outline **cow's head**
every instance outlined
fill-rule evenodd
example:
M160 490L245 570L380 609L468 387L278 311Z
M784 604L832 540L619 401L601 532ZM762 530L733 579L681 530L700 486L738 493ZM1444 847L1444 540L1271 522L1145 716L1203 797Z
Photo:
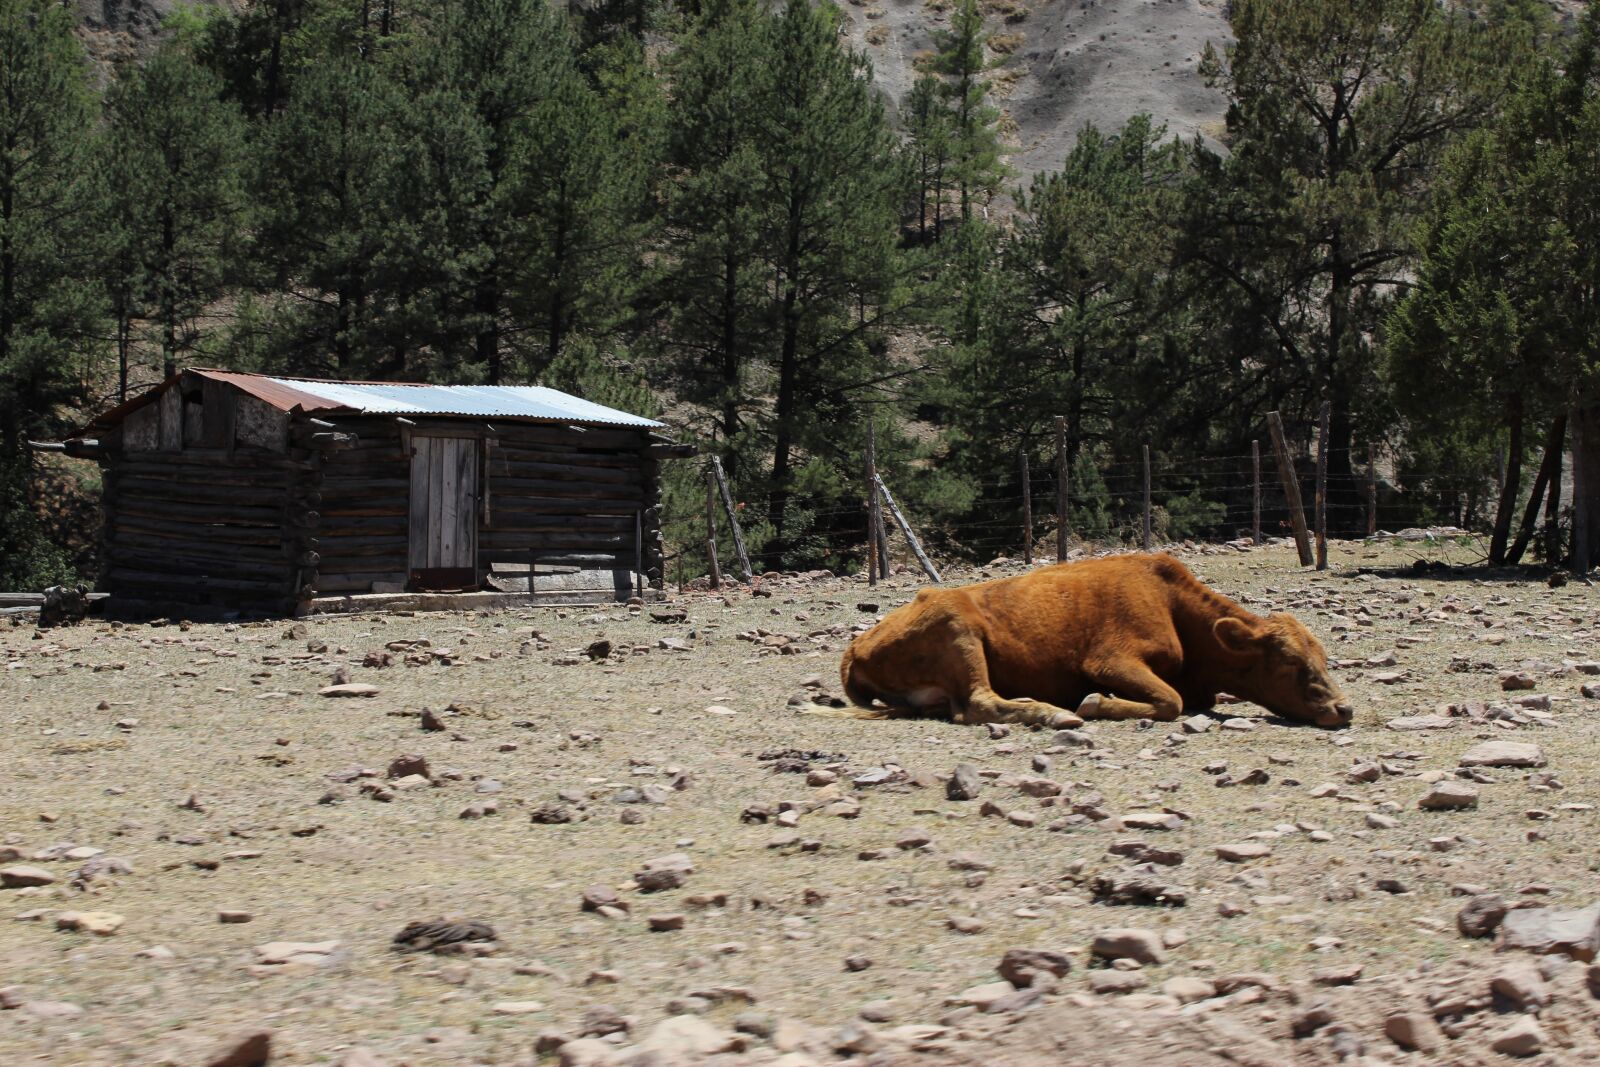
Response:
M1281 614L1254 621L1224 616L1214 624L1213 633L1224 650L1234 660L1246 684L1240 686L1240 694L1284 717L1326 728L1342 728L1350 725L1354 709L1329 673L1326 652L1321 644L1298 619Z

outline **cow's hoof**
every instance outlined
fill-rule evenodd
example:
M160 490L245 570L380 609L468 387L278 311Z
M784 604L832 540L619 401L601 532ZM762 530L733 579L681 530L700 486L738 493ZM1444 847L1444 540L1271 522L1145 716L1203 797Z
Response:
M1051 716L1049 725L1054 729L1070 729L1084 725L1085 720L1077 714L1066 711L1060 711Z
M1103 699L1100 693L1091 693L1081 701L1077 709L1078 716L1085 719L1097 717Z

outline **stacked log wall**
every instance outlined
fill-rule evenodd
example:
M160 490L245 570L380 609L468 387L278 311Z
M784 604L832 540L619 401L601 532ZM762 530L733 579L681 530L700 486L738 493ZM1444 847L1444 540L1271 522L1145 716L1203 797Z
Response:
M488 448L486 518L480 532L480 566L534 562L607 570L633 570L637 561L639 515L649 506L649 480L642 448L646 435L637 430L585 429L540 425L501 425Z
M192 449L179 452L112 452L104 462L103 588L126 603L276 613L290 609L302 594L299 560L285 530L316 511L316 493L303 483L307 464L283 454Z
M314 582L318 594L370 593L375 582L404 589L408 579L410 456L402 444L402 426L392 419L342 418L335 422L338 431L355 435L353 446L317 452L320 459L318 473L322 503L317 527L311 532L310 543L320 558ZM296 426L297 435L313 432Z

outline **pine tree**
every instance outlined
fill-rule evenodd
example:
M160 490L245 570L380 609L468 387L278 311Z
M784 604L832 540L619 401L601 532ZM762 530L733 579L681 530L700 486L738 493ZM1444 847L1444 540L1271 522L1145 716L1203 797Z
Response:
M233 104L221 100L221 80L195 62L180 40L166 44L141 67L125 70L108 98L105 163L114 177L108 206L119 242L109 261L130 271L129 277L112 279L112 286L136 293L157 331L165 375L173 374L182 355L200 344L199 315L224 289L229 249L241 211L243 121Z
M1002 162L997 127L1000 111L987 101L992 84L982 75L991 66L985 56L989 35L983 28L983 15L977 0L960 0L952 13L950 29L935 32L936 53L931 62L931 70L945 78L941 88L949 110L950 176L958 192L961 220L969 220L974 199L985 202L996 193L1007 172Z
M1200 262L1265 320L1286 361L1300 380L1295 406L1308 417L1322 398L1331 402L1330 477L1338 494L1352 491L1350 448L1357 408L1378 389L1369 339L1411 252L1407 232L1427 184L1449 144L1490 116L1529 42L1520 18L1485 17L1425 0L1238 0L1230 15L1236 39L1222 57L1208 45L1201 69L1229 94L1228 161L1212 170L1224 180L1199 205L1211 234L1195 245Z
M758 262L763 232L761 209L768 196L767 175L761 164L759 119L752 107L768 60L763 15L753 0L714 0L685 36L669 71L675 89L669 109L667 159L676 177L666 191L663 236L669 259L659 293L668 318L667 334L687 396L714 408L730 479L740 476L740 445L747 443L745 418L754 398L747 391L749 367L757 358L765 321L767 273Z
M20 588L65 576L66 560L42 537L30 510L28 437L56 432L58 404L81 391L81 356L92 350L99 310L89 278L91 242L86 176L92 107L88 61L74 35L70 11L47 0L0 0L0 587Z
M274 345L273 363L287 370L363 378L380 374L389 350L383 333L389 294L380 266L389 236L386 191L405 165L396 136L405 101L385 64L337 44L297 73L294 93L277 114L261 122L261 148L254 175L257 258L270 285L293 289L285 327Z
M905 149L911 186L909 200L913 206L919 242L929 240L930 231L935 239L942 231L947 169L950 165L952 132L950 115L943 100L942 84L934 74L923 74L916 80L903 108L903 123L908 138Z
M895 236L893 140L880 104L870 91L870 69L864 57L840 47L832 11L813 8L807 0L789 0L781 14L769 23L769 64L754 103L761 127L761 166L768 195L762 199L763 246L776 291L773 320L777 346L772 465L767 517L774 534L768 556L780 561L799 521L788 513L795 493L797 448L805 448L814 463L826 464L833 454L854 376L845 369L866 355L870 333L894 301L890 289Z

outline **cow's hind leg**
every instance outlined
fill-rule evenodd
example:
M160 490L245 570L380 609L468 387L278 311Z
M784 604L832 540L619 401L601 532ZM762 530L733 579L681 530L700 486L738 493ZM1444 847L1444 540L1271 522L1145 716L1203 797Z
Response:
M1175 721L1181 714L1183 706L1181 697L1175 689L1160 678L1143 662L1130 659L1095 667L1085 672L1092 683L1114 695L1090 694L1079 706L1078 713L1086 719L1150 719L1158 721Z
M969 723L992 722L1008 722L1054 728L1069 728L1082 725L1084 720L1076 713L1047 703L1028 699L1005 699L985 686L974 690L967 701L962 720Z

